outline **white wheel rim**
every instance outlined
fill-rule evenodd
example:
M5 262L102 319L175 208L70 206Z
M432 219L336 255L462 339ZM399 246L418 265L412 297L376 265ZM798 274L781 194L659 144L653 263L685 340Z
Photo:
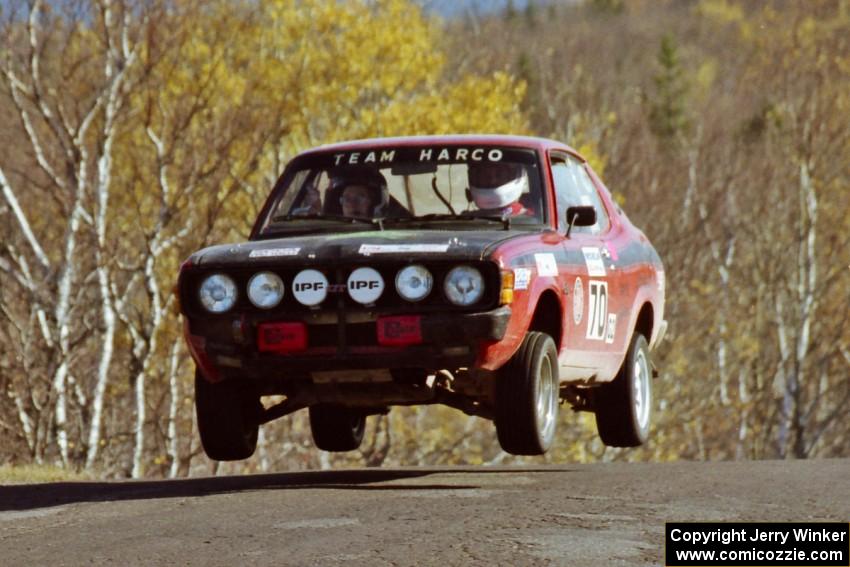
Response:
M638 424L641 430L646 430L649 424L649 418L651 402L650 378L648 361L644 351L640 350L635 358L633 371L634 405Z
M558 401L558 390L552 370L552 365L548 353L541 366L538 385L536 405L537 421L537 427L543 441L547 441L551 436L555 427Z

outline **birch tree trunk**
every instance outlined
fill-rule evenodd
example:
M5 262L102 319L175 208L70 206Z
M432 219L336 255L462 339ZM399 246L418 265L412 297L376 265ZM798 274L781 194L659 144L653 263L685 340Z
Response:
M117 131L117 121L123 105L122 91L127 74L132 68L137 58L137 52L130 48L128 37L129 13L126 13L118 30L114 32L115 23L113 1L104 1L104 20L107 39L107 55L103 74L112 80L103 103L105 119L101 134L103 139L102 152L98 160L97 197L97 214L95 218L95 228L97 241L96 258L97 272L104 328L101 343L101 352L92 404L85 465L87 469L93 468L100 447L103 406L113 354L117 320L114 300L110 291L111 272L107 252L108 223L113 161L113 145Z
M168 452L171 462L168 478L175 478L179 475L180 465L179 438L177 421L179 409L182 400L179 385L179 374L181 355L181 341L175 341L171 349L169 371L169 387L170 397L168 421Z
M85 457L85 467L92 468L99 448L104 397L113 355L117 321L108 291L109 269L103 253L108 236L108 208L113 162L113 145L120 123L124 119L125 81L134 68L136 53L131 49L128 28L132 11L116 0L94 0L81 11L100 23L101 44L93 42L91 52L70 52L65 73L56 73L48 61L49 74L42 75L42 57L56 57L55 45L69 45L81 36L73 21L63 20L64 14L47 11L42 0L31 2L25 27L29 50L24 64L8 58L2 72L38 169L51 185L56 199L65 206L64 231L61 247L53 247L54 263L32 230L5 175L0 179L5 199L17 216L24 240L28 243L42 273L22 278L28 284L48 351L50 382L45 416L52 416L59 456L64 466L72 465L71 444L86 451L74 453ZM80 341L87 334L94 334L83 318L88 306L80 301L94 271L101 296L103 331L99 342L101 354L93 397L88 389L89 380L77 380L75 363L91 344ZM70 104L61 98L75 72L90 61L100 61L100 70L91 74L81 99ZM42 461L49 447L47 426L39 424L34 432L36 461ZM95 254L83 246L90 227L94 228L97 245ZM44 294L43 280L52 280L51 272L57 271L55 288ZM75 410L73 440L69 428L70 410ZM83 416L91 414L91 422L84 423ZM49 309L41 306L46 297Z
M807 456L805 437L807 426L802 400L800 384L804 382L810 341L812 321L815 312L817 281L816 235L817 221L817 198L811 178L808 164L804 162L800 164L799 181L799 189L801 205L801 218L800 222L801 236L797 260L798 266L797 298L799 309L798 322L799 328L794 353L793 380L788 386L794 398L792 418L793 436L793 453L796 458L803 458Z

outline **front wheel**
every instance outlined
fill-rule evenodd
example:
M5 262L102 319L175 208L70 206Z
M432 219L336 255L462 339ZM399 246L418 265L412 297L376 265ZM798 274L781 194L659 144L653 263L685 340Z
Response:
M594 394L597 428L601 439L605 445L615 447L635 447L644 444L648 440L652 397L651 392L651 366L649 349L645 337L635 332L622 367L613 381L598 387Z
M259 397L232 380L219 383L210 383L196 369L195 382L195 401L198 427L202 445L209 458L222 461L231 461L245 459L251 456L256 449L259 427L258 415L262 409Z
M559 382L556 347L552 338L545 333L530 331L526 335L519 349L501 372L497 380L495 423L500 444L506 452L516 455L540 455L545 453L553 442L559 411Z
M318 404L309 407L309 414L312 436L316 447L324 451L341 452L354 450L360 447L364 434L366 418L364 413L346 407L329 404Z

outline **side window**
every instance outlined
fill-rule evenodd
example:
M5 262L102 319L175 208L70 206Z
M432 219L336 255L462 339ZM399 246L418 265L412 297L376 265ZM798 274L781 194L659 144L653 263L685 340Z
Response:
M556 210L559 221L559 225L563 228L564 224L563 220L566 214L566 210L575 199L571 190L572 184L570 171L566 161L562 158L552 156L551 168L556 196Z
M582 164L576 160L570 157L569 161L575 177L579 201L581 205L588 205L593 206L596 211L597 218L597 222L594 226L588 227L584 227L584 230L596 234L606 231L609 226L609 218L606 210L597 189Z
M609 217L596 188L581 163L572 157L562 156L552 156L552 172L557 198L557 212L559 219L563 219L567 209L572 206L593 206L597 215L597 224L587 227L574 227L572 231L594 234L598 234L606 230L609 226Z

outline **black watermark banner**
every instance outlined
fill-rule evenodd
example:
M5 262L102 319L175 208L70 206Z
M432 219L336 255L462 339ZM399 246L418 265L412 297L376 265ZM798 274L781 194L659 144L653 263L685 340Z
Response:
M707 522L703 523L667 523L665 531L665 565L669 567L731 566L738 567L756 566L761 567L786 566L817 567L850 567L850 523L727 523Z

